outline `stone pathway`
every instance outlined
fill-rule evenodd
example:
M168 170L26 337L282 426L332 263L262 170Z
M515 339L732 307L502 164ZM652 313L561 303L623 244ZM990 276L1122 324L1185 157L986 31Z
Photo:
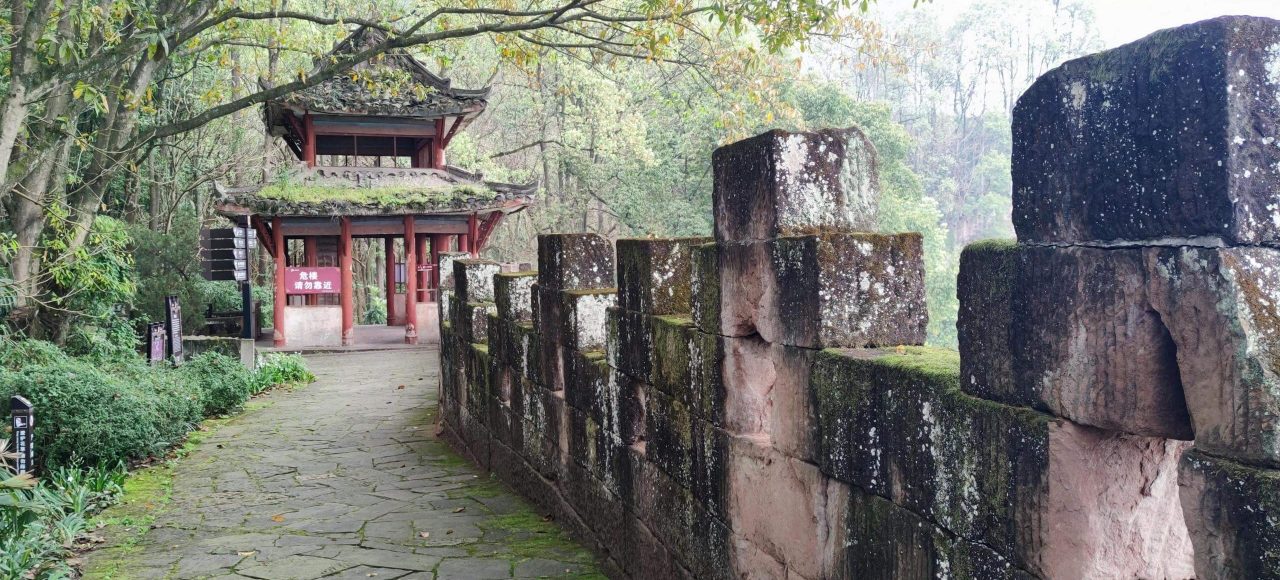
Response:
M435 436L437 352L396 350L313 355L306 357L319 381L300 390L275 392L254 403L256 407L219 428L173 467L172 491L159 504L149 531L129 537L127 526L107 528L108 546L86 556L86 578L253 578L267 580L327 578L370 579L598 577L591 554L570 540L556 524L545 521L529 504L466 463Z

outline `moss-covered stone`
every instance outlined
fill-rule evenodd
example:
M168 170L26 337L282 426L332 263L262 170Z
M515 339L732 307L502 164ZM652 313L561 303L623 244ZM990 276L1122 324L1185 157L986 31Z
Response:
M809 348L923 345L928 316L924 300L923 250L920 234L858 234L786 237L763 242L720 244L721 333L730 336L746 336L757 333L770 343Z
M462 312L459 328L461 340L471 343L488 343L488 337L489 317L497 313L493 302L469 302L460 304Z
M651 322L653 333L653 352L652 356L653 384L669 395L678 398L687 405L691 404L694 398L691 386L693 335L697 331L690 319L676 316L654 316Z
M494 298L494 282L493 278L500 270L500 265L492 260L476 259L458 259L453 262L454 268L454 285L455 299L460 302L492 302Z
M1280 527L1276 523L1280 515L1280 471L1252 467L1192 450L1183 456L1179 480L1184 513L1196 554L1195 563L1197 575L1202 578L1280 578Z
M653 317L643 314L618 308L611 308L607 310L608 324L606 353L610 365L624 374L651 385L653 380L654 334Z
M607 240L595 234L543 234L538 236L538 258L539 262L538 283L544 290L571 290L615 287L614 276L614 256L612 247Z
M955 537L927 520L883 498L854 490L849 499L844 546L841 556L844 562L844 577L872 580L896 580L905 578L1010 579L1028 580L1034 576L1014 567L1012 563L982 544Z
M615 305L617 294L615 288L602 289L570 290L561 292L562 307L561 316L562 329L559 334L562 345L570 349L585 352L605 349L607 322L607 309Z
M721 312L720 304L721 296L721 289L719 277L719 246L713 242L692 248L690 257L692 274L691 281L691 303L692 317L695 323L702 331L714 334L720 334Z
M721 147L713 153L715 237L717 241L765 240L787 235L815 233L821 231L851 231L872 229L876 223L879 195L879 184L875 149L863 133L856 128L823 130L809 133L791 133L777 129Z
M1049 416L970 397L959 390L959 360L953 351L912 347L903 354L878 350L826 350L819 354L810 377L819 424L820 463L823 472L875 494L886 497L963 538L986 544L1002 554L1016 553L1026 524L1019 518L1034 511L1030 504L1041 499L1048 465Z
M530 321L533 315L532 302L533 286L537 278L537 271L526 271L522 272L500 272L495 276L494 281L495 302L498 316L507 320L516 321Z
M454 262L461 259L466 259L470 258L470 254L466 252L440 252L438 256L438 270L440 273L440 281L439 288L442 292L446 290L451 291L455 289L455 275Z
M691 488L692 456L694 449L694 418L685 404L658 389L650 387L645 394L646 416L645 446L647 459L665 472L684 488Z
M957 325L961 363L961 387L967 392L979 397L1015 404L1027 404L1026 395L1018 390L1012 375L1009 334L1012 325L1011 314L1013 289L1016 284L1019 260L1019 247L1014 240L986 240L967 245L961 253L957 290L959 305Z
M689 384L688 395L691 407L697 416L717 426L722 426L724 421L724 408L726 395L723 373L723 364L725 357L725 346L723 337L694 329L689 332L690 341L689 360Z
M685 315L691 312L691 281L692 275L691 252L693 248L712 240L703 238L648 239L621 239L616 242L618 265L618 306L628 310L657 315Z

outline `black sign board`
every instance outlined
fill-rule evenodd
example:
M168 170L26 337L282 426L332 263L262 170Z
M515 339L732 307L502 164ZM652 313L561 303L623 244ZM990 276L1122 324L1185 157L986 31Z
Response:
M13 396L10 403L11 423L14 452L17 456L15 462L15 472L20 473L28 473L34 470L34 452L33 439L34 417L32 404L22 396Z
M248 277L248 250L257 247L256 231L250 228L237 226L232 228L218 228L201 230L201 256L204 277L209 280L228 280L245 281Z
M181 362L183 357L182 340L182 317L180 304L177 296L167 296L165 300L166 324L166 331L168 335L168 355L175 363Z
M148 330L148 359L151 364L156 364L165 360L167 349L167 337L164 323L150 323Z

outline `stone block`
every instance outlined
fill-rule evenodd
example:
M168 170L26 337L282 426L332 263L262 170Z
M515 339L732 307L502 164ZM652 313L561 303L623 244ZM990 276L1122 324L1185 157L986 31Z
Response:
M1176 465L1187 443L1104 431L1032 411L974 398L959 390L959 365L953 353L932 349L909 349L905 355L879 351L823 351L815 362L812 379L817 410L822 472L892 501L960 539L983 544L1038 577L1191 577L1190 549L1177 498Z
M1195 577L1203 579L1254 578L1280 578L1280 527L1275 524L1280 515L1280 471L1252 467L1191 450L1182 459L1179 482L1183 509L1195 552Z
M1171 322L1149 304L1144 249L1025 246L1018 250L1017 278L1013 289L1010 332L1013 384L1026 390L1006 398L1010 404L1030 404L1080 423L1115 431L1187 440L1193 437L1180 383L1177 360L1180 352L1165 325ZM1000 316L998 311L992 315L992 323Z
M723 361L722 365L724 397L723 427L731 433L767 442L784 455L810 461L815 457L814 418L811 402L810 373L815 354L813 350L768 343L757 337L723 339Z
M654 334L653 317L632 311L624 310L615 307L607 310L608 321L606 353L610 366L631 377L652 385L653 380Z
M489 316L496 313L496 308L492 302L468 302L459 304L462 311L462 323L459 328L462 339L470 343L488 343Z
M653 341L652 362L652 384L669 395L676 397L688 405L692 403L691 376L691 365L692 334L697 331L689 318L675 316L654 316L651 320Z
M573 290L615 287L614 278L614 257L612 244L596 234L544 234L538 236L538 256L539 262L538 283L544 290Z
M531 321L533 315L532 302L533 286L537 278L537 271L527 271L523 272L504 272L497 274L494 280L495 301L498 316L504 319L514 321Z
M1280 249L1254 248L1184 248L1154 248L1146 251L1152 305L1166 325L1176 347L1179 376L1194 430L1197 450L1254 464L1280 467Z
M920 234L833 234L782 238L765 242L720 244L721 323L718 333L733 336L761 335L768 342L808 348L886 346L923 344L928 318L924 297L923 249Z
M494 275L499 274L499 264L491 260L477 259L458 259L453 262L454 270L454 299L461 303L472 302L492 302L494 298Z
M719 246L713 242L692 248L690 257L692 274L691 281L691 303L692 317L696 325L705 332L718 333L720 328L720 311L721 289L719 278Z
M624 309L655 315L688 315L691 311L691 281L692 275L691 250L696 247L711 241L711 238L690 238L656 239L635 238L631 239L621 239L616 242L618 266L618 306Z
M840 573L832 576L870 580L897 580L905 578L952 578L1028 580L1032 577L1014 566L1011 562L984 545L955 537L933 523L883 498L855 491L851 494L843 530L838 530L847 536L837 555Z
M690 348L689 355L690 371L688 397L691 409L699 417L717 426L724 425L726 392L723 374L723 365L725 357L725 339L717 335L695 330L690 331Z
M604 358L604 353L599 351L586 353L567 350L564 354L566 363L565 390L566 403L575 408L586 411L591 410L605 389L605 384L609 378L609 368Z
M691 486L692 455L694 443L694 419L686 405L658 389L650 388L645 394L645 444L646 458L676 481L680 486L687 489Z
M728 482L727 519L735 535L746 539L801 578L823 578L838 577L825 565L830 561L823 556L834 548L831 542L835 527L831 515L844 513L845 494L835 492L833 488L845 486L822 475L814 464L778 454L774 449L750 438L733 437L730 442L730 458L727 471Z
M713 154L713 207L716 241L767 240L783 236L831 231L871 230L875 227L879 194L876 153L873 145L859 129L825 129L810 133L792 133L776 130L718 148Z
M965 391L976 396L1017 405L1026 405L1030 402L1027 393L1019 390L1013 376L1009 334L1013 324L1012 311L1012 298L1021 256L1020 249L1013 240L986 240L967 245L961 253L957 289L959 304L957 321L962 387Z
M1040 77L1019 100L1013 112L1013 220L1020 241L1062 243L1102 240L1148 240L1210 237L1240 244L1277 243L1280 239L1280 150L1274 142L1280 131L1280 83L1275 56L1280 45L1280 21L1264 18L1228 16L1161 31L1133 43L1066 63Z
M590 289L586 290L570 290L561 292L561 321L560 342L567 348L583 352L604 350L606 341L607 321L607 309L615 305L617 296L615 289Z
M439 252L438 269L440 273L440 283L439 288L442 290L455 290L455 275L454 262L458 260L471 258L470 254L466 252Z

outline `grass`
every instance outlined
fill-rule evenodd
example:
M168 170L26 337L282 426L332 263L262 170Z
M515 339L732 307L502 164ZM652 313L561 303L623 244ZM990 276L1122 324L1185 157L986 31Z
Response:
M287 183L276 183L264 187L253 195L261 198L292 203L309 203L340 202L349 204L382 207L394 207L439 204L470 197L493 197L493 192L467 185L445 185L431 187L396 185L373 187L348 187L303 185Z

